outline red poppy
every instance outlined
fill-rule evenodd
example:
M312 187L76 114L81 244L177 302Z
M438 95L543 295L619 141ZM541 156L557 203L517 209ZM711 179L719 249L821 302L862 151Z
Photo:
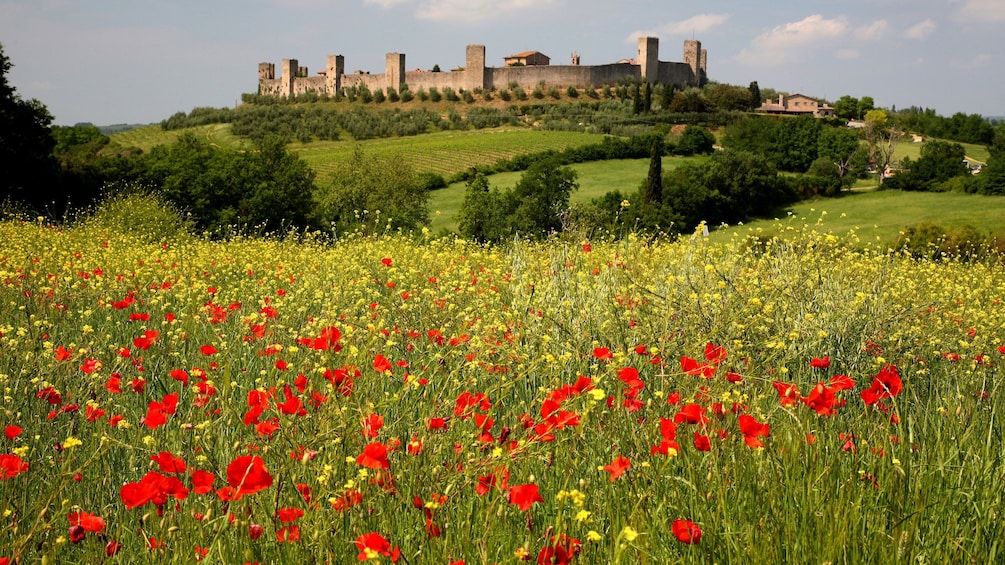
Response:
M631 467L631 463L629 459L620 455L614 459L611 464L605 466L602 468L610 474L610 482L613 482L619 478Z
M304 511L302 509L294 507L282 508L277 511L277 516L282 523L292 522L295 521L304 515Z
M811 368L826 369L830 367L830 360L829 356L825 356L821 358L812 357L810 364Z
M757 438L762 437L767 437L770 433L770 426L765 423L758 423L755 418L747 414L741 414L738 418L739 427L744 436L745 443L749 446L754 448L763 447L765 445Z
M699 542L702 534L701 529L695 524L689 520L676 519L672 525L672 532L678 541L684 544L695 544Z
M393 367L391 361L381 354L377 354L374 359L373 364L374 369L379 373L387 373L391 371Z
M64 361L70 358L73 350L65 348L62 344L56 348L55 353L55 360L59 362Z
M199 494L205 494L212 491L212 486L215 479L214 475L210 472L202 470L196 470L192 475L191 479L192 487L192 492Z
M390 558L392 562L397 562L400 557L400 549L396 546L392 547L389 541L377 532L372 532L361 535L353 542L360 553L356 556L359 561L365 561L376 557L382 555Z
M236 458L227 466L227 479L229 486L234 490L230 493L231 500L237 500L244 496L256 493L272 485L273 478L266 468L261 457L248 455Z
M292 524L294 525L285 526L279 529L276 534L278 543L282 543L300 541L300 531L298 525Z
M613 355L609 348L603 347L598 347L593 350L593 356L600 360L609 360L613 359Z
M644 384L639 377L639 371L633 367L626 367L618 370L618 378L629 387L639 389L644 388Z
M776 381L772 383L772 385L778 393L780 402L782 406L794 406L801 397L797 385Z
M80 526L85 532L99 533L103 531L105 527L105 520L99 516L94 515L84 511L70 512L67 517L71 526Z
M529 484L517 485L509 488L508 499L511 504L518 505L522 511L527 511L536 502L545 502L539 492L538 485L529 482Z
M674 422L678 424L682 423L699 424L704 426L708 421L705 415L706 409L698 404L692 403L683 406L674 418Z
M357 457L356 463L361 466L374 469L389 469L388 452L388 448L384 445L378 442L373 442L365 446L362 454Z
M156 471L150 471L138 482L124 484L120 489L120 498L129 510L152 502L159 507L166 503L168 499L173 497L178 500L184 500L188 495L188 491L177 477L167 477Z
M133 339L134 347L143 350L148 350L155 342L160 332L156 330L146 330L143 336Z
M682 356L680 362L681 368L684 373L690 376L701 376L708 379L712 378L715 374L716 370L716 366L712 364L704 363L699 364L696 360L687 356Z
M714 365L718 365L725 361L728 356L728 354L724 347L722 347L711 342L707 342L704 353L706 360Z
M216 354L218 352L217 348L210 344L200 346L200 351L202 355L209 356Z
M186 462L181 458L175 456L169 452L160 452L159 454L151 456L151 460L157 463L162 473L179 474L184 473L186 469Z
M5 427L4 433L6 438L10 440L14 439L19 436L23 432L22 428L16 425L10 425Z
M891 364L886 364L873 379L871 387L861 392L861 397L866 405L871 405L882 399L895 397L903 390L903 384L898 371L897 367Z
M363 418L362 425L362 433L364 437L369 439L376 438L384 424L384 418L378 414L370 414Z
M549 545L545 545L539 553L537 561L539 565L567 565L571 563L573 558L581 551L582 544L579 539L570 537L565 534L560 534L557 539L552 535Z
M148 411L143 422L149 429L154 429L166 423L168 415L172 415L176 412L179 393L171 393L163 397L161 402L151 401L148 406Z
M693 446L699 451L711 451L710 437L701 433L696 431L694 434Z

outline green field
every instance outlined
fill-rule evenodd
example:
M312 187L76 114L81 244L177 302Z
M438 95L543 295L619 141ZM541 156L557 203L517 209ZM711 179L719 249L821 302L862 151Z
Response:
M172 143L177 140L179 136L185 133L190 133L214 146L229 149L243 150L252 146L249 140L233 135L229 124L211 124L203 126L167 131L163 130L159 125L151 125L114 134L110 136L111 142L107 151L117 151L129 148L138 148L146 152L158 145Z
M984 232L1005 233L1005 198L989 196L953 193L906 192L890 191L846 192L840 198L820 199L798 203L790 208L790 214L783 224L793 227L820 222L822 230L844 236L853 230L861 241L888 245L894 242L904 228L923 222L932 222L948 227L958 227L969 224ZM778 222L774 219L764 219L750 222L744 225L717 230L717 237L731 236L735 233L745 233L749 230L776 233L780 231Z
M313 142L309 144L290 144L290 150L296 153L318 172L319 184L324 184L330 176L337 163L348 158L358 146L367 155L398 158L411 163L417 172L432 172L447 176L475 166L490 165L504 159L509 159L517 155L552 150L560 151L568 147L597 143L602 139L601 135L573 132L532 130L524 128L503 127L483 130L438 132L411 137L400 137L360 141Z
M649 159L630 159L583 163L571 165L578 175L579 189L571 194L570 203L588 202L609 192L618 191L625 195L636 192L648 174ZM430 197L431 228L432 233L439 233L443 230L456 230L455 214L459 211L464 197L465 183L454 183L445 189L434 191ZM523 172L510 172L491 175L488 179L491 187L506 190L513 188L522 176ZM664 157L663 162L664 171L672 169L689 160L704 159L703 157Z

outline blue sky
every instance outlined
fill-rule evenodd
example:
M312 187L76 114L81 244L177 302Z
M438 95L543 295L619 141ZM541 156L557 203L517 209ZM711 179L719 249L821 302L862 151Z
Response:
M256 90L257 64L295 57L313 73L323 68L326 54L344 54L347 71L383 72L385 52L405 52L407 69L462 66L467 43L484 43L489 66L501 66L505 55L533 49L548 54L555 64L566 64L573 50L580 53L583 65L610 63L635 56L638 35L659 36L661 61L681 61L683 40L694 37L708 50L708 70L711 80L745 86L755 80L765 87L835 100L842 95L872 96L880 107L930 106L945 116L958 112L1005 116L1005 0L777 0L773 1L559 0L0 0L0 42L14 65L9 78L23 97L41 99L61 126L85 121L99 124L155 122L198 106L234 106L242 93Z

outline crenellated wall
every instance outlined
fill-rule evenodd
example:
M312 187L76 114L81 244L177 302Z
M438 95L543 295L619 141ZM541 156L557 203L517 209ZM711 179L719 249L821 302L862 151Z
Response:
M481 88L505 88L514 83L529 90L543 83L545 87L597 87L626 80L681 85L699 85L707 79L707 53L696 39L684 41L683 62L665 62L658 59L658 37L643 37L638 40L638 57L636 61L599 65L539 65L519 67L486 67L484 45L468 45L466 49L466 67L462 70L443 72L405 71L405 54L387 53L384 73L374 74L359 72L345 75L342 55L329 55L325 70L312 77L307 75L307 67L299 67L297 59L282 59L280 79L275 78L274 64L259 63L259 94L282 97L310 92L332 95L347 87L364 85L371 91L393 88L398 89L406 83L411 91L451 88L457 91Z

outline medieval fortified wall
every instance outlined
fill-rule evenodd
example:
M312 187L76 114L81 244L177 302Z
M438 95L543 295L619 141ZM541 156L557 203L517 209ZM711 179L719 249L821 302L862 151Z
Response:
M340 55L327 56L326 69L313 76L308 75L307 67L300 67L296 59L283 59L280 78L275 78L275 64L259 63L259 94L286 97L312 92L333 96L343 88L365 85L371 91L389 88L400 89L404 83L414 92L423 89L448 87L458 91L463 90L506 88L514 83L525 89L531 89L543 82L545 87L591 86L596 87L625 80L678 85L700 85L707 77L706 67L707 53L698 40L685 40L683 62L666 62L658 60L658 37L643 37L638 40L637 60L603 65L579 65L577 56L571 65L537 65L502 67L486 67L485 45L467 45L465 69L446 72L405 71L405 54L387 53L385 72L381 74L358 73L346 74L344 57Z

